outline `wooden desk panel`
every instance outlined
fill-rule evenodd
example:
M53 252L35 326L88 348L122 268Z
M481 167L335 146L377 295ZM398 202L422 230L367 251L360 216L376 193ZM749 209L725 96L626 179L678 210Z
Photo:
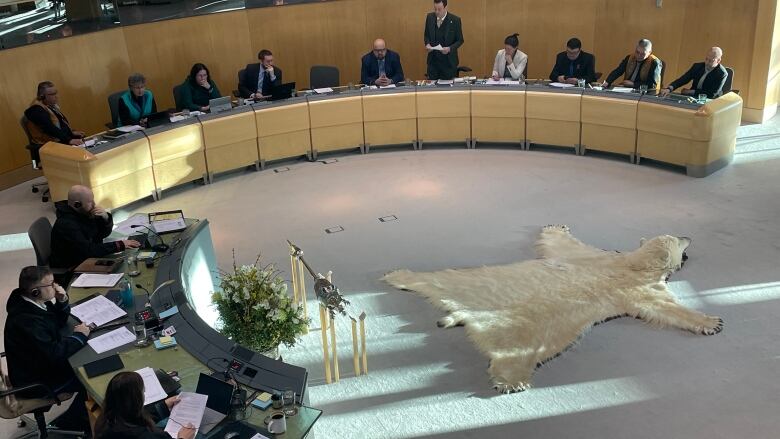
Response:
M347 97L309 101L309 111L311 127L311 145L314 156L319 152L342 150L352 148L362 148L365 142L363 132L363 112L361 96L351 96Z
M526 91L526 137L528 143L574 147L576 151L580 143L580 116L581 94L563 93Z
M525 92L521 90L504 90L500 91L473 89L471 95L471 120L472 136L476 142L525 143L525 114L526 108Z
M67 194L71 186L78 184L85 184L88 180L86 169L88 162L98 159L85 149L48 141L39 151L42 163L46 163L43 172L47 180L50 191L50 200L55 201L67 199Z
M310 123L308 102L264 108L255 106L255 113L259 153L261 163L280 159L312 155L311 146Z
M153 134L148 135L150 145L155 181L159 191L201 178L205 181L207 172L201 126L199 123L192 123Z
M207 167L209 175L243 167L258 163L260 159L257 141L257 129L254 111L247 111L242 113L228 115L207 120L201 120Z
M467 147L471 140L470 90L462 90L444 91L431 90L430 91L417 91L418 137L421 144L427 142L466 142Z
M630 99L611 98L604 96L583 95L581 105L581 116L582 126L580 142L582 146L580 153L584 154L587 149L609 152L628 155L632 162L636 152L636 133L638 100Z
M367 146L415 143L417 139L417 118L416 95L413 91L405 93L392 93L363 96L363 113L365 142Z

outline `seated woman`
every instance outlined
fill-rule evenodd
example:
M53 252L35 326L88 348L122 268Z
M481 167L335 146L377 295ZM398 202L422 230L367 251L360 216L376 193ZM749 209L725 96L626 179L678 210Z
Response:
M205 65L201 63L196 63L192 68L190 73L182 85L181 90L181 103L182 109L187 109L193 111L209 111L209 100L222 97L216 85L212 80L210 76L209 71Z
M158 111L152 92L146 89L146 79L141 73L134 73L128 77L128 84L129 90L121 95L118 104L118 126L131 125L137 125L146 126L146 116Z
M505 48L498 51L495 59L492 76L492 79L497 80L504 78L514 80L525 80L523 73L527 63L527 55L518 50L519 42L519 35L516 33L505 38Z
M95 423L95 439L172 439L169 434L156 426L150 415L144 410L144 386L142 377L135 372L120 372L111 379L107 387L102 413ZM181 428L177 434L177 439L194 439L196 429L189 425ZM172 397L165 400L165 406L169 411L178 401L178 397Z

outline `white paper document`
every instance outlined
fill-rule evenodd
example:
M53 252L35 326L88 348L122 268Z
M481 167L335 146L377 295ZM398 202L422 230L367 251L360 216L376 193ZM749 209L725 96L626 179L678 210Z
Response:
M439 45L429 47L431 50L442 51L443 49L442 45L441 44L437 44Z
M611 90L611 91L621 93L628 93L632 92L633 89L630 87L613 87Z
M498 79L500 80L495 80L491 78L486 81L487 86L488 85L519 85L521 81L517 80L511 80L503 78Z
M71 308L71 314L86 324L94 323L95 325L100 326L111 321L127 315L125 311L104 296L98 294L98 296Z
M154 370L150 367L148 367L134 371L142 377L144 385L144 406L164 399L168 396L167 395L157 377Z
M139 125L130 125L126 126L123 126L115 128L118 129L116 130L124 133L128 133L136 131L143 130L143 129L144 128Z
M165 428L165 432L169 433L172 437L177 437L180 429L188 424L195 426L196 430L200 426L206 406L208 396L189 392L182 392L179 396L180 400L173 408L170 414L168 422Z
M388 85L379 87L382 89L395 88L396 88L396 85L394 84L390 84Z
M454 80L448 80L439 79L436 83L440 85L450 85L454 84Z
M158 233L165 233L165 232L182 230L186 228L186 224L184 218L179 218L175 219L171 219L154 221L152 224L153 229Z
M132 226L142 225L148 227L149 227L148 214L136 214L129 217L123 221L115 225L114 233L124 236L129 236L138 233L145 233L148 231L142 227L134 228Z
M322 94L330 93L334 91L332 88L328 87L324 88L318 88L314 89L315 93Z
M184 120L189 118L189 116L179 115L175 116L173 116L169 118L170 122L173 123Z
M259 433L256 434L249 439L269 439L268 437L263 435Z
M122 327L92 339L88 340L88 344L94 349L96 353L100 354L135 341L136 339L135 335L126 327Z
M551 87L562 88L568 88L576 86L574 84L562 83L557 82L553 82L549 84Z
M96 143L96 139L92 138L94 139L86 139L84 142L84 146L87 147L91 147L95 145Z
M82 273L72 284L72 286L84 288L97 287L109 288L114 286L124 275L123 273L105 274Z

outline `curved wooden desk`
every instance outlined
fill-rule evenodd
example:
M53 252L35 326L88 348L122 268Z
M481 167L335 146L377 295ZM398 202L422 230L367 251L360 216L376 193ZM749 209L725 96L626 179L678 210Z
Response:
M411 144L421 149L423 143L463 144L473 148L477 143L518 144L527 148L532 144L571 147L579 155L591 150L622 154L637 162L643 157L685 167L688 176L704 177L727 165L732 160L743 100L733 92L704 104L648 96L571 88L558 90L541 84L513 86L459 85L452 87L402 87L380 90L368 89L254 104L218 114L201 116L138 133L87 150L50 142L41 151L44 173L49 181L53 200L63 199L72 184L86 184L94 189L97 203L109 208L115 208L149 196L160 197L162 190L201 178L208 183L214 174L251 165L261 168L269 161L306 156L311 159L321 152L359 148L364 152L381 145Z

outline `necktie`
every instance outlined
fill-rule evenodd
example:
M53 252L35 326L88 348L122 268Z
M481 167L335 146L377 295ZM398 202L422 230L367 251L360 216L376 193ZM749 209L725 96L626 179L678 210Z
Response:
M440 28L443 22L443 19L437 17L437 28Z
M258 93L262 93L263 87L263 83L265 74L265 70L262 69L262 65L261 67L261 71L259 75L258 81L257 90Z

